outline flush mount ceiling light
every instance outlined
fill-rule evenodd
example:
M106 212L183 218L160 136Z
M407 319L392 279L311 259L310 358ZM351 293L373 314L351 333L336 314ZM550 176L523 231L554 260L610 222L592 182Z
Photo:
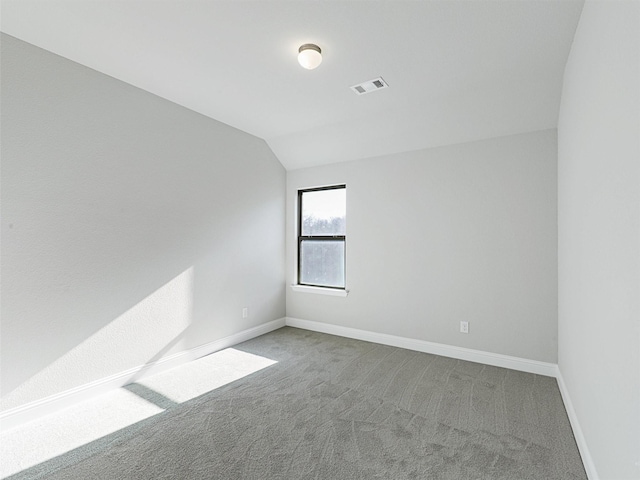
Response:
M321 48L314 44L305 44L299 47L298 61L302 67L309 70L314 69L319 66L322 61Z

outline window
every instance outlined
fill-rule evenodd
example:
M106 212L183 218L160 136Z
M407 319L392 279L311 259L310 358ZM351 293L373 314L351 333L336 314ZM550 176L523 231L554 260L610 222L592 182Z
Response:
M298 284L302 285L340 289L345 289L346 202L346 185L341 185L302 190L298 190Z

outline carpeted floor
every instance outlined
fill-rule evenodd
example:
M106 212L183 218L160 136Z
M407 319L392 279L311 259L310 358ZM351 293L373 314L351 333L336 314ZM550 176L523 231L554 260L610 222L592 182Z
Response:
M165 402L166 411L98 441L16 475L10 478L87 479L316 479L551 480L587 479L555 379L551 378L286 327L233 348L277 361L274 365L184 403ZM133 384L128 391L152 397L155 393Z

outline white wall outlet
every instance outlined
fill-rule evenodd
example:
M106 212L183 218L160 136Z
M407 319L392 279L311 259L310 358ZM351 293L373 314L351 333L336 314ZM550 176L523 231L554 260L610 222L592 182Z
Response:
M245 319L243 318L248 318L248 308L246 307L242 309L242 318Z
M469 322L465 321L461 321L460 324L460 332L463 333L468 334L469 332Z

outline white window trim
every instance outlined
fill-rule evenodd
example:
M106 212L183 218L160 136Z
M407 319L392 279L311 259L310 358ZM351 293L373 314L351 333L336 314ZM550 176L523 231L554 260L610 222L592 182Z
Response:
M294 292L303 293L308 293L325 295L342 297L346 297L350 290L344 289L326 288L314 286L301 285L297 284L292 284L291 288Z

